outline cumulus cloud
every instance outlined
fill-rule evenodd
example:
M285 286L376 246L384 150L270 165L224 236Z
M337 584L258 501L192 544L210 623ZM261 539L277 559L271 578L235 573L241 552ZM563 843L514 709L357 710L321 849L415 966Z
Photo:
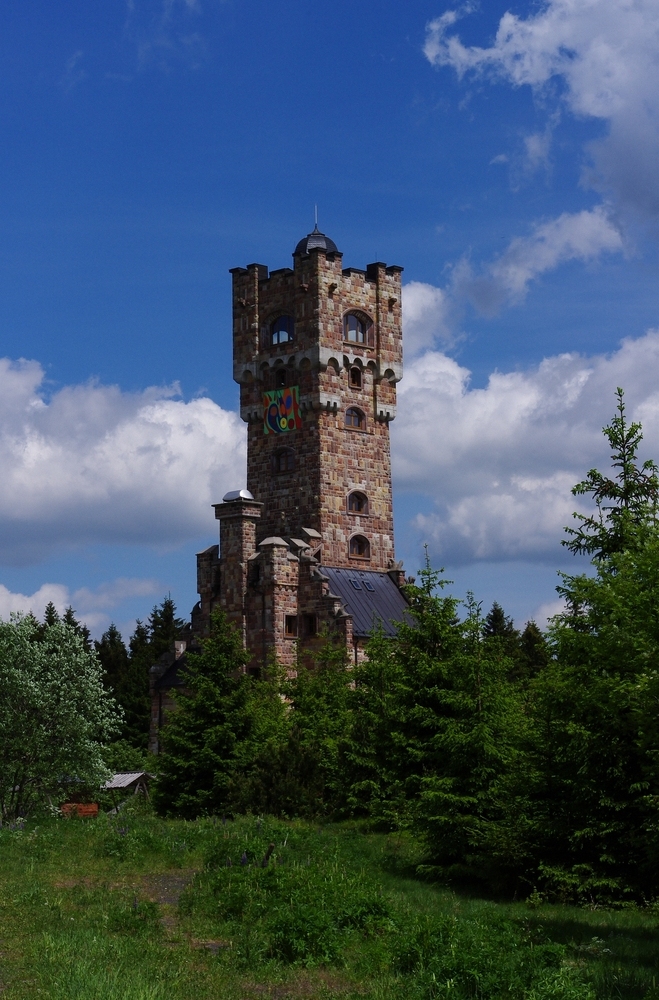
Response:
M549 623L550 619L559 614L563 613L566 609L565 602L561 599L555 599L555 600L544 602L537 608L532 616L532 618L541 629L545 629Z
M412 281L402 287L402 307L405 349L412 356L439 343L447 346L454 342L455 338L451 299L445 290L427 283Z
M529 370L492 374L485 388L471 389L469 371L441 352L429 351L409 364L399 388L399 414L392 436L396 488L427 494L436 502L434 513L417 517L417 528L440 558L456 563L480 559L556 559L559 542L577 504L569 491L591 466L607 467L610 459L601 429L614 413L616 385L625 387L630 415L643 421L646 453L659 458L659 331L651 331L637 340L625 340L614 354L589 357L568 353L548 358Z
M500 255L478 267L474 267L468 257L463 257L452 269L446 287L442 288L420 282L410 282L403 287L403 323L406 351L410 357L435 346L449 347L460 338L459 328L465 303L469 303L486 316L494 315L504 306L518 303L523 300L532 282L561 264L576 260L586 264L595 261L604 254L623 251L624 243L620 229L604 206L597 206L591 210L562 214L557 218L535 224L527 236L514 238Z
M66 387L47 397L44 390L44 371L37 362L0 360L0 461L3 473L0 483L0 560L20 564L41 559L56 546L100 541L162 546L175 545L208 529L213 519L208 507L228 490L245 483L245 436L243 423L235 413L224 411L208 398L181 401L175 389L148 389L140 393L123 393L119 388L92 383Z
M434 66L451 66L461 78L471 73L542 91L546 103L552 100L550 89L557 82L554 100L578 117L600 120L606 128L605 136L588 146L593 168L586 179L592 186L607 192L618 208L629 209L647 218L659 215L659 97L659 6L655 0L545 0L538 11L524 18L507 11L501 19L491 47L465 46L453 29L458 18L474 10L471 5L445 13L428 24L424 52Z
M605 252L614 252L623 250L623 240L619 228L614 224L604 206L598 206L593 209L574 213L563 213L555 219L536 224L529 236L514 238L505 251L475 274L469 262L465 259L458 263L453 272L451 292L454 298L468 300L485 314L492 314L505 303L519 302L525 295L531 282L543 274L570 260L593 261Z
M158 591L158 582L152 579L120 578L101 585L93 591L88 588L81 588L73 592L64 584L50 583L44 584L31 595L12 592L4 585L0 585L0 619L7 620L13 612L33 613L37 618L43 619L46 604L52 603L61 615L68 606L74 607L77 616L90 630L94 636L100 636L109 624L110 620L108 613L119 606L127 598L150 596Z

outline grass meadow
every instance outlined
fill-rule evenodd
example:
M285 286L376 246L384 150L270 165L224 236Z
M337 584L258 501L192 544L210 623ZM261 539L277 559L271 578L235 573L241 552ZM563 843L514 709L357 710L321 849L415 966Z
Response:
M533 894L530 901L497 902L416 878L418 855L414 842L404 835L367 833L352 825L322 826L253 817L188 821L159 820L137 799L117 816L85 820L46 819L15 830L0 829L0 998L7 1000L37 997L55 1000L208 1000L240 998L420 998L536 1000L659 1000L659 909L579 909L546 904Z

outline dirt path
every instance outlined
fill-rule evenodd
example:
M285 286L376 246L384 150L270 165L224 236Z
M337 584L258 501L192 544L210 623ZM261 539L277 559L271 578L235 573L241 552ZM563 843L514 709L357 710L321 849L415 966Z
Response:
M178 906L181 894L194 878L196 870L184 870L173 873L163 873L158 875L144 876L143 881L143 890L146 896L159 905L161 913L161 922L166 938L166 943L171 946L182 943L178 914ZM228 943L220 940L200 940L188 937L187 942L191 948L205 949L215 954L222 948L227 947Z

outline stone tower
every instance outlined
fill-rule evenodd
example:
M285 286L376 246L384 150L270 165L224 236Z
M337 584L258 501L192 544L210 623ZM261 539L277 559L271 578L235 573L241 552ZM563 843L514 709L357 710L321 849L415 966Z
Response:
M241 633L255 674L264 669L272 656L291 671L329 639L344 644L352 663L363 657L365 644L375 627L391 635L407 612L402 565L395 562L394 551L389 426L395 415L396 383L402 378L401 268L377 262L364 269L342 268L342 255L334 243L316 228L294 248L293 267L270 271L259 263L232 270L234 377L239 384L241 415L248 425L247 489L230 490L214 508L220 524L220 542L197 554L197 587L200 598L192 613L189 636L151 668L152 722L149 748L157 753L160 728L174 705L171 690L185 686L186 647L208 632L211 611L219 606Z
M342 269L342 256L335 243L316 229L296 245L292 267L271 271L259 264L233 269L233 316L234 378L240 385L241 415L248 425L248 491L264 505L256 532L256 543L269 536L304 537L303 528L318 533L313 555L326 566L388 571L393 565L394 554L389 425L395 415L396 383L402 377L401 268L377 262L364 269Z

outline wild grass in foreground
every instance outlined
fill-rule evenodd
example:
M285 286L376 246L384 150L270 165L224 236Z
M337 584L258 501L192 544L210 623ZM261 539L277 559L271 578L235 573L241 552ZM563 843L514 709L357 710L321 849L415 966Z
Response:
M136 807L113 819L101 817L96 821L54 820L20 831L0 830L0 990L4 1000L38 996L58 1000L139 1000L272 997L423 998L542 1000L659 1000L659 914L652 910L581 910L559 906L498 903L462 895L413 878L415 844L401 836L367 834L348 826L324 827L254 818L191 822L159 820Z

